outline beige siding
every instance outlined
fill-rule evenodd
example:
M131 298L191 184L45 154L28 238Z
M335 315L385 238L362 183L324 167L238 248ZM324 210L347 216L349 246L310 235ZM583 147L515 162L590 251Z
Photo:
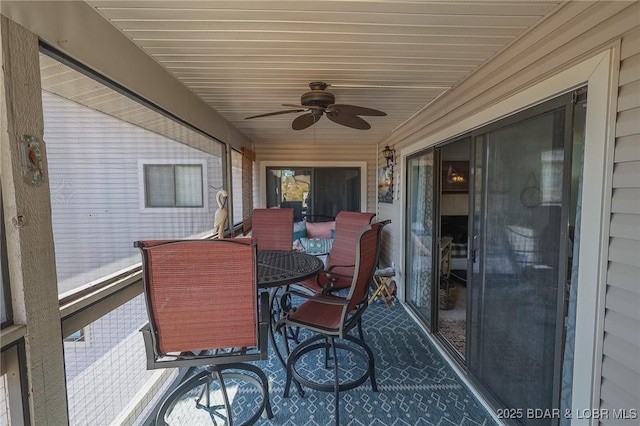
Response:
M602 377L600 394L601 408L620 409L640 408L640 279L640 183L640 32L636 29L622 37L622 41L617 110L616 139L614 158L612 209L605 309L602 366ZM601 424L625 424L613 419L601 420Z
M377 196L376 188L377 180L377 145L334 145L302 143L298 144L284 144L270 144L256 145L254 148L258 165L262 162L281 162L289 164L298 161L302 163L315 162L367 162L367 206L363 206L363 210L375 212ZM259 176L262 181L264 176Z

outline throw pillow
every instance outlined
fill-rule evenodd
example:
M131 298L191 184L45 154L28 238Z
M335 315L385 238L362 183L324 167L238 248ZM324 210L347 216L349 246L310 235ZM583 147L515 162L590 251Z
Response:
M330 252L333 243L333 239L327 238L300 238L300 243L308 254L318 255L322 254L326 254Z
M332 230L335 230L335 221L328 222L307 222L306 224L307 238L331 238L332 234L331 233Z

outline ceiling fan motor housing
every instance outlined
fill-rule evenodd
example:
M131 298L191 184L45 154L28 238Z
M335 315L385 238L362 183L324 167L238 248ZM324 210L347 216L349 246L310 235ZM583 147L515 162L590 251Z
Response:
M304 93L301 97L301 104L304 106L317 106L326 107L330 105L335 103L335 97L332 93L323 91L327 87L326 83L319 82L315 82L310 84L311 91Z

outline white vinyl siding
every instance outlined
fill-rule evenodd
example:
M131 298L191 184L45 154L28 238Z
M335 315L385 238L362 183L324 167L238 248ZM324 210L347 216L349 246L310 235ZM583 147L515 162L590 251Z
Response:
M210 232L213 226L213 216L217 207L212 186L221 187L224 172L222 158L208 154L105 114L92 110L43 91L44 129L51 196L52 219L56 254L56 264L60 294L139 261L139 252L133 248L133 241L154 238L175 238L196 237ZM144 183L141 162L149 164L201 164L208 183L203 208L156 208L144 209Z
M609 409L612 413L609 419L602 419L600 424L637 424L640 413L640 278L640 200L640 27L622 37L614 162L612 191L609 252L606 288L602 365L602 375L600 393L601 408ZM636 419L621 423L613 417L613 409L620 410L627 409L626 414L632 416L631 409L635 409Z

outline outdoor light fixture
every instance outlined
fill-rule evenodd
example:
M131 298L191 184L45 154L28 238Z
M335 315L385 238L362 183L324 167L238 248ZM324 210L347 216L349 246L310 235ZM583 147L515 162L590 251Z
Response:
M395 154L395 150L394 150L387 145L386 145L382 152L383 155L386 160L387 164L388 168L391 162L392 164L394 161Z

